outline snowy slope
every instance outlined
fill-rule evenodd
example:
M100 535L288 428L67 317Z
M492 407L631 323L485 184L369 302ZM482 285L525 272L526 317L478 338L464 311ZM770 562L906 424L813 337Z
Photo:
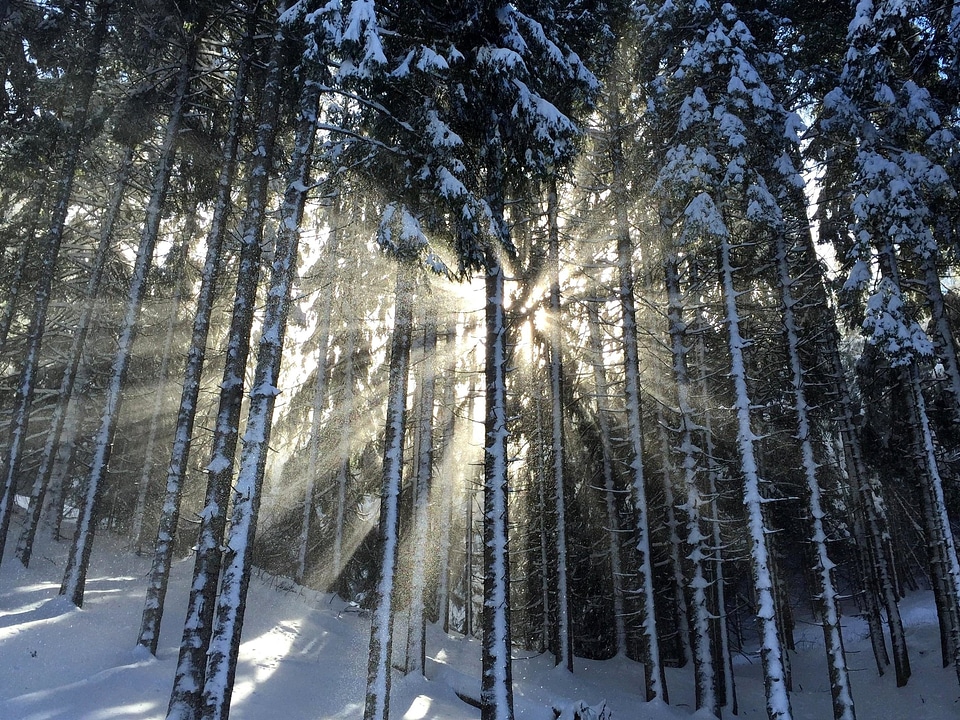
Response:
M0 720L163 720L172 681L192 559L175 563L157 659L134 649L149 566L148 560L127 553L107 535L97 540L84 609L75 609L57 595L67 543L43 545L36 553L32 568L24 571L10 552L0 567ZM232 720L332 720L361 718L369 623L338 598L304 589L292 589L288 582L261 575L252 584L231 716ZM579 699L593 706L605 701L615 720L670 720L692 716L692 670L668 669L671 706L645 704L640 697L641 667L625 659L600 662L577 659L574 675L553 666L553 658L516 650L514 672L518 720L554 720L553 706L562 708ZM908 688L896 689L892 673L878 679L862 623L851 619L846 624L846 640L859 719L864 720L954 720L960 716L960 691L953 670L940 667L937 629L931 594L920 592L906 599L903 609L914 672ZM480 712L458 699L455 690L475 697L479 692L480 641L445 636L435 627L428 632L428 679L395 676L391 716L400 720L475 720ZM801 625L795 654L793 706L796 720L831 720L830 699L819 628ZM736 666L741 718L765 718L760 667L756 658L740 657Z

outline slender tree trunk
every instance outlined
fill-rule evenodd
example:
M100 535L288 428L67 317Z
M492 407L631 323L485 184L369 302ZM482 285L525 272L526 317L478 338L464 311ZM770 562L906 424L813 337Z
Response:
M930 550L930 573L935 595L938 596L938 616L942 638L944 667L953 662L960 681L960 564L948 515L935 449L936 443L927 413L916 356L906 364L900 363L900 381L906 393L909 423L918 453L918 462L920 493L927 529L927 540ZM886 240L878 249L878 260L883 278L888 280L899 290L902 286L898 258L891 242Z
M855 493L853 528L856 541L858 562L862 570L867 618L875 660L880 676L889 662L880 622L880 604L886 613L898 688L905 685L911 673L906 643L898 605L898 594L888 524L881 500L863 458L859 432L855 418L858 414L853 401L840 354L839 339L833 310L826 292L822 267L813 245L807 226L797 234L797 252L801 255L806 274L811 276L811 286L814 291L813 305L826 313L826 331L820 335L821 346L831 378L830 392L834 401L845 463L845 473ZM806 202L800 189L792 200L798 207Z
M614 200L616 207L617 259L618 268L625 384L624 390L626 411L631 493L637 534L637 549L639 556L637 591L641 600L640 623L643 640L642 657L645 675L646 699L668 701L664 670L660 655L659 638L656 625L656 602L654 590L646 486L642 456L643 448L641 420L641 404L632 247L628 221L624 158L618 137L615 141L613 168Z
M456 384L457 357L456 353L457 325L455 321L447 328L445 346L448 362L444 374L445 380L444 393L442 401L443 413L441 421L443 435L440 447L441 461L438 477L442 479L439 513L439 527L438 550L439 572L437 584L436 602L439 618L442 622L444 633L449 632L451 540L453 517L454 491L461 485L464 476L459 463L459 455L456 434L457 403Z
M486 358L485 365L486 399L485 410L483 556L484 582L481 701L481 720L512 720L514 715L513 698L510 620L509 613L510 601L508 534L508 495L506 385L507 331L504 307L504 271L495 250L488 250L486 257ZM494 207L494 222L503 224L502 202ZM498 187L493 195L500 199Z
M690 610L688 606L685 590L686 586L681 558L681 548L682 542L679 530L680 522L677 518L677 503L673 485L673 479L677 471L672 457L674 452L662 406L656 402L656 420L662 455L661 474L664 502L665 525L667 533L667 547L670 567L673 578L672 589L673 601L670 608L676 634L676 644L679 648L679 667L686 667L693 659L693 650L691 643Z
M414 268L402 263L397 270L395 318L391 345L389 389L384 444L379 531L379 565L380 578L374 593L368 663L364 720L388 720L391 677L392 639L394 615L394 592L399 540L399 504L402 479L403 455L407 411L406 407L410 357Z
M305 577L315 491L320 457L320 435L322 414L327 401L328 373L328 359L330 340L331 318L333 299L333 285L336 281L335 273L331 271L325 278L330 284L323 291L316 335L318 339L316 374L312 412L307 475L298 548L297 565L294 576L295 583L302 584ZM331 198L330 229L326 249L327 259L327 267L335 271L337 254L339 243L339 197L335 196Z
M704 532L701 511L707 504L701 491L698 475L700 471L694 437L696 429L690 396L691 383L686 360L688 350L686 327L683 317L683 302L680 290L679 263L676 251L668 250L665 262L665 279L668 301L668 325L674 378L676 386L680 425L680 450L682 458L683 480L686 496L683 507L686 517L686 556L690 571L690 581L686 584L690 597L691 636L697 710L704 709L720 718L720 698L717 692L717 678L714 663L715 655L710 628L711 615L708 594L710 584L705 566L710 557L709 534Z
M934 439L927 415L920 380L919 370L915 361L901 370L901 374L907 389L910 415L920 453L921 486L920 491L927 528L930 551L931 578L936 593L939 587L940 600L938 615L943 639L943 667L953 664L960 682L960 564L948 515L941 478L937 464Z
M241 121L245 102L257 13L254 9L250 14L249 25L241 47L217 188L200 285L183 378L180 403L173 435L173 444L168 465L154 551L137 644L147 648L152 654L156 653L181 503L192 441L214 299L219 280L227 218L231 205L231 194L236 173ZM181 649L181 664L189 646L185 637ZM176 693L182 668L179 663L173 692Z
M939 594L938 614L944 646L944 666L952 662L960 681L960 564L948 514L936 455L935 440L927 413L916 357L901 367L900 380L906 391L910 423L918 450L920 493L927 525L927 541L930 546L930 571L935 593ZM901 285L897 256L891 244L887 242L879 248L879 262L882 274L900 289Z
M779 634L784 651L782 657L787 690L793 692L792 662L789 651L796 651L794 636L794 623L787 590L781 569L781 553L775 536L771 534L768 538L768 551L770 559L770 569L773 580L776 622Z
M62 539L60 531L64 513L65 490L76 452L80 420L84 413L85 399L79 391L72 394L66 413L66 420L50 480L50 491L47 506L47 514L52 516L51 539L58 544ZM88 369L85 363L81 362L76 381L77 388L83 388L88 380Z
M565 452L563 426L563 399L562 338L561 329L562 315L560 282L558 205L556 175L550 177L547 201L548 239L548 270L550 278L549 301L550 314L549 331L550 348L549 365L551 396L551 426L554 512L557 524L555 538L557 562L557 624L558 636L556 664L565 666L568 671L573 671L573 645L571 612L569 606L568 569L568 553L566 529L566 508Z
M620 535L621 531L617 499L618 491L615 473L615 455L612 443L611 415L608 404L608 384L604 364L604 353L599 314L598 301L590 300L587 305L592 361L597 407L597 419L602 451L603 487L608 527L606 533L612 583L615 649L617 656L625 655L627 640Z
M474 519L475 487L474 477L470 477L465 484L463 496L464 508L464 559L462 585L462 590L464 606L464 635L471 637L475 635L474 596L474 575L475 553L474 538L475 534ZM471 423L471 438L476 431L476 403L478 394L476 385L477 377L471 370L468 391L468 410L467 415Z
M428 554L430 510L433 495L434 421L434 406L436 377L435 368L437 337L436 310L430 305L425 322L423 346L424 352L420 379L419 440L418 454L414 484L413 551L411 561L411 584L409 610L406 673L418 672L425 675L425 597L428 571L426 563L434 561Z
M463 573L461 587L464 607L463 634L468 637L475 636L475 623L473 595L474 585L474 564L475 560L474 525L475 521L473 510L475 499L475 492L471 481L467 486L464 493L464 520L465 524L464 541L464 554Z
M214 299L219 280L227 218L231 205L231 194L236 173L241 120L246 97L256 12L251 12L248 28L241 47L229 117L212 217L206 240L207 245L183 378L180 403L173 435L173 443L168 464L153 559L137 643L156 653L169 573L172 561L174 538L179 519L180 506L191 447Z
M18 542L16 553L24 567L28 566L32 555L33 545L42 513L43 503L57 456L62 434L69 414L68 407L73 400L74 390L86 340L96 307L97 296L104 269L113 239L113 232L119 213L123 196L133 168L133 148L128 146L120 163L109 205L102 223L99 241L87 283L83 308L75 329L70 351L58 393L58 399L41 456L40 463L32 490L27 520Z
M182 296L183 278L187 249L196 231L195 214L188 214L183 242L173 250L174 258L175 285L165 335L161 362L158 372L154 400L139 482L133 517L131 535L135 552L139 555L142 551L143 535L147 501L153 472L155 451L167 394L168 372L179 315Z
M712 552L707 567L710 571L715 616L711 623L714 654L714 669L719 675L717 689L721 706L729 709L733 715L738 715L738 708L729 633L725 583L723 542L719 508L718 466L714 440L712 415L709 403L711 396L708 385L708 368L704 335L708 327L701 302L697 302L695 313L696 328L695 345L697 354L696 363L698 369L697 386L703 405L700 411L701 442L705 453L707 485L706 492L707 501L700 517L709 523ZM691 274L690 285L696 287L699 283L697 264L695 260L689 264Z
M730 375L734 384L734 405L737 423L737 443L744 486L743 501L747 516L747 528L755 591L758 605L757 620L760 637L760 649L764 680L767 713L770 720L789 720L792 716L781 638L777 627L775 591L767 542L767 531L763 516L763 500L754 446L756 438L751 426L751 399L748 391L743 349L748 343L741 335L740 322L731 256L730 238L725 236L720 239L722 287L731 360Z
M337 497L334 540L332 558L332 576L334 584L343 570L343 547L345 524L347 489L350 479L350 469L352 449L352 436L354 404L354 356L356 351L357 333L356 329L351 329L348 335L347 345L344 351L344 360L345 364L342 381L344 394L340 404L341 418L341 433L338 450L339 466L336 481Z
M535 545L539 551L539 601L541 608L539 647L541 652L547 652L558 643L556 637L557 624L551 621L551 616L556 614L551 601L552 590L556 585L554 570L556 566L555 552L557 545L555 541L551 543L551 534L548 522L550 515L547 496L548 492L548 474L546 469L548 454L543 439L543 429L544 425L542 407L544 399L538 378L534 376L535 389L533 391L532 403L535 409L535 426L537 430L532 441L537 443L532 447L536 457L534 463L533 480L536 490L536 504L532 512L537 519L538 538ZM532 333L533 319L530 323Z
M99 429L94 440L94 450L90 473L87 478L81 503L74 538L60 592L78 607L82 605L87 570L94 537L101 498L113 443L113 437L119 413L123 385L130 359L141 305L147 288L148 274L159 232L161 217L169 185L180 125L187 102L187 93L197 56L197 38L191 36L183 63L178 74L176 89L155 173L149 202L138 249L119 337L118 348L112 367Z
M236 447L238 440L246 368L260 275L261 249L269 181L271 173L280 98L280 81L286 65L283 61L284 37L281 29L275 32L262 91L260 112L255 141L256 150L250 170L241 232L238 271L210 461L207 467L207 482L195 557L195 562L178 662L167 715L169 720L197 720L202 712L202 697L218 580L222 563L222 546ZM182 482L171 482L176 457L176 472L184 477L189 444L184 444L184 454L172 456L166 496L158 538L160 550L155 557L154 566L169 566L172 549L172 533L177 523ZM143 632L148 622L158 630L159 618L142 622L141 641L156 642L156 629ZM237 78L234 100L242 105L244 93ZM165 592L166 580L154 583L157 598ZM180 435L179 419L176 443L189 440L189 434ZM159 579L169 575L167 571L155 575ZM202 345L192 343L192 354ZM208 261L212 253L208 244ZM147 606L154 604L148 597Z
M50 226L43 239L40 271L34 294L33 312L27 333L27 346L18 381L9 423L7 451L2 468L3 488L0 498L0 562L2 559L12 513L28 429L29 418L39 366L41 349L54 276L70 203L75 176L81 153L86 145L84 139L90 103L101 58L101 50L106 34L112 0L101 0L96 6L96 18L89 40L89 46L84 56L77 89L77 101L72 114L69 141L58 181Z
M278 383L286 324L297 267L300 223L304 209L316 133L321 86L313 77L306 77L301 91L300 108L279 219L271 276L257 358L239 469L233 492L233 507L212 633L209 644L203 695L203 720L228 720L250 577L262 486L271 432L274 406L279 392Z
M778 231L774 238L784 324L798 430L796 436L799 441L806 486L811 541L815 558L814 575L816 583L815 600L823 630L835 720L855 720L856 715L850 684L840 626L839 597L833 579L833 563L828 554L826 530L823 522L825 515L811 436L811 428L805 386L805 375L800 356L800 340L794 308L793 284L785 239Z

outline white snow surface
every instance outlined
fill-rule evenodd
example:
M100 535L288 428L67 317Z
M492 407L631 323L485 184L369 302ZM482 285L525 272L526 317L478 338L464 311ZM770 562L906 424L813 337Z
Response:
M157 659L135 646L150 560L125 553L122 542L105 533L97 537L83 610L78 610L57 594L68 543L52 544L43 532L30 570L21 569L11 549L0 568L0 716L7 720L162 720L165 715L175 667L193 559L187 557L174 564ZM286 720L345 720L362 718L369 622L344 601L258 572L251 585L231 714L232 720L259 720L281 716ZM622 657L600 662L577 658L575 674L554 666L552 656L514 648L515 713L518 720L554 720L553 706L566 713L579 702L597 708L605 701L610 720L674 720L708 715L694 714L692 669L666 669L672 705L642 702L642 667ZM956 720L960 693L953 668L941 668L933 598L929 591L910 594L901 606L914 673L907 687L897 690L892 671L878 678L863 623L853 618L844 618L844 633L858 717L891 720ZM390 715L397 720L477 720L480 711L459 700L454 691L478 697L480 682L480 640L444 634L433 625L427 633L427 678L394 676ZM792 656L794 677L793 714L794 720L829 720L831 703L820 629L802 621L797 630L798 652ZM741 718L765 718L759 659L746 653L735 658ZM401 615L395 632L406 631ZM21 517L16 516L11 531L16 533Z

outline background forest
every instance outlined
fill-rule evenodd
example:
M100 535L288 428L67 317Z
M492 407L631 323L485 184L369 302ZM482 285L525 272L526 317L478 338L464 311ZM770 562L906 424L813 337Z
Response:
M665 668L689 667L703 716L737 713L733 655L758 648L769 719L789 719L796 614L821 624L836 720L855 718L840 616L861 616L868 626L877 672L910 683L910 641L899 611L906 593L929 588L935 598L943 666L960 671L960 570L954 535L960 521L960 308L955 275L960 247L960 6L952 0L568 2L374 2L370 0L2 0L0 4L0 420L0 575L30 563L39 532L69 543L60 595L81 607L93 546L108 534L152 561L137 643L155 655L163 613L186 616L168 718L228 718L252 567L355 603L371 620L364 719L388 718L392 673L424 673L428 624L482 640L482 720L514 718L511 649L545 651L574 673L581 659L631 658L648 700L670 701ZM172 562L192 553L194 570L186 607L165 604Z

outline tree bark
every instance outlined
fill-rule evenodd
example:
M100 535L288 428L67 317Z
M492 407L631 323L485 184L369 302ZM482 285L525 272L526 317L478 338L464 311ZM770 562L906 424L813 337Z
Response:
M738 715L738 707L728 624L724 566L724 546L721 530L719 503L719 471L714 438L712 413L709 401L711 395L708 385L709 370L704 335L710 328L704 312L702 299L698 291L694 309L696 361L697 373L696 386L700 394L702 406L699 410L700 424L700 438L704 451L707 502L700 516L709 523L712 551L706 568L710 570L712 597L715 617L711 621L711 635L713 639L714 669L718 676L717 688L719 703L734 715ZM689 258L690 287L698 288L701 282L699 267L695 258Z
M686 516L686 556L691 581L683 584L689 588L690 604L692 655L695 678L696 707L720 717L720 698L717 692L717 679L714 661L713 635L710 630L711 615L708 593L710 584L705 566L712 553L707 542L712 537L704 530L701 512L707 504L698 477L700 471L694 438L697 428L691 402L690 378L687 363L687 333L683 315L683 302L680 289L679 260L676 250L668 249L665 261L665 280L668 302L667 312L673 372L677 395L680 426L680 449L682 460L683 480L686 496L682 508Z
M618 656L625 655L627 642L620 534L621 530L617 498L619 491L615 470L616 459L612 443L611 413L608 404L608 384L604 364L604 352L599 313L599 301L589 300L587 306L597 411L597 420L601 443L603 476L604 482L603 488L608 526L606 532L612 582L615 651Z
M574 667L571 611L569 606L568 569L568 554L566 524L565 448L563 426L563 383L561 323L562 317L560 277L558 204L556 175L551 175L547 194L548 270L550 282L549 295L549 368L551 395L551 448L554 514L556 519L555 550L557 561L556 591L557 603L557 636L556 665L562 665L571 673Z
M188 101L187 94L196 61L198 38L189 36L184 60L178 72L176 88L154 176L151 194L141 235L118 342L118 349L111 370L100 426L94 440L94 452L90 473L86 480L74 538L60 592L78 607L82 605L87 571L105 481L120 407L123 386L132 351L141 305L147 288L148 274L158 236L162 212L169 186L180 125Z
M774 239L783 321L785 331L797 429L806 486L811 543L814 551L815 602L823 631L835 720L855 720L856 714L851 689L840 625L839 600L833 577L834 564L829 557L824 519L825 514L812 441L807 397L805 388L806 378L800 355L800 339L794 307L796 302L793 292L794 281L791 275L786 241L782 234L775 231Z
M231 195L236 174L241 122L249 75L256 13L252 11L249 21L250 25L242 42L234 86L213 213L206 240L207 245L183 378L180 402L173 434L173 443L167 469L154 553L137 643L156 654L167 584L172 558L174 537L179 519L180 506L192 441L214 299L220 276L227 217L231 207Z
M632 247L627 210L624 161L619 136L614 141L615 147L612 165L616 214L617 258L621 315L624 373L624 392L626 412L631 494L637 535L637 550L639 555L638 586L637 592L641 598L640 623L643 639L642 658L644 665L647 701L657 699L668 702L665 674L660 655L659 637L656 625L656 598L654 593L646 484L642 457L643 447L641 420L641 404ZM619 131L619 120L615 123Z
M514 715L513 700L510 620L509 613L510 586L508 536L508 496L506 387L507 331L504 307L504 271L495 250L486 250L486 317L485 376L486 387L484 464L483 567L484 580L481 700L481 720L512 720ZM495 222L503 224L502 202L494 206Z
M378 563L380 578L373 595L371 631L369 649L364 720L388 720L391 679L392 640L394 616L394 592L399 540L399 505L403 464L403 453L407 414L406 407L410 357L414 268L405 263L397 267L395 318L391 344L389 389L384 444L380 506Z
M112 0L101 0L96 7L96 17L90 36L88 49L84 56L77 89L77 99L71 119L70 137L57 185L50 226L42 242L41 264L34 296L33 312L27 333L27 346L19 377L9 422L7 451L2 468L3 488L0 498L0 562L3 555L15 498L28 428L29 417L39 368L40 355L53 281L71 199L76 172L81 153L85 146L84 137L91 100L100 63L102 46L107 33L109 13L112 8Z
M727 235L720 239L721 278L731 364L730 373L734 386L734 406L737 424L737 444L744 485L743 502L747 516L747 526L754 585L758 607L757 619L760 636L760 650L764 681L767 714L770 720L789 720L792 716L781 638L777 625L775 592L767 543L767 530L763 515L763 499L754 445L757 438L751 427L751 401L748 389L743 349L748 343L741 335L733 266L731 259L731 240Z
M56 460L65 424L69 414L69 404L73 402L74 390L86 340L96 307L97 295L108 255L113 239L113 233L123 198L133 167L133 148L129 145L125 150L114 183L114 188L107 211L101 224L101 233L86 286L84 305L78 320L58 394L58 400L52 418L32 490L26 523L19 538L16 553L24 567L28 566L32 555L33 547L42 512L44 500Z
M275 249L262 329L257 351L257 359L238 473L234 487L231 520L218 596L214 623L209 644L202 702L204 720L228 720L252 565L254 544L262 492L262 486L271 433L274 406L279 392L278 383L291 291L297 272L299 229L305 203L318 121L318 108L322 87L308 70L302 89L295 137L286 178L286 187L279 215Z
M238 440L246 370L260 271L262 238L279 112L281 78L285 68L283 30L277 29L274 34L262 90L254 153L246 193L246 202L241 227L238 271L211 454L207 469L207 483L196 548L194 568L178 662L167 715L169 720L197 720L201 714L208 648L211 636L217 586L222 563L222 545L236 449ZM178 495L181 482L169 483L173 471L168 471L168 491L163 514L171 532L176 525L179 502L167 503ZM162 555L168 555L173 535L162 537ZM177 454L177 472L185 471L187 454ZM155 631L151 637L141 631L141 641L154 642ZM238 83L235 87L235 99L242 93ZM165 559L156 560L154 565L167 563ZM159 621L151 619L150 623L159 627Z
M417 462L414 484L413 551L411 561L411 584L409 608L406 673L425 673L425 633L426 629L425 598L428 571L427 563L433 561L434 555L428 554L430 511L433 495L434 415L436 375L435 370L437 339L436 309L429 305L424 325L423 362L420 379L420 397Z

